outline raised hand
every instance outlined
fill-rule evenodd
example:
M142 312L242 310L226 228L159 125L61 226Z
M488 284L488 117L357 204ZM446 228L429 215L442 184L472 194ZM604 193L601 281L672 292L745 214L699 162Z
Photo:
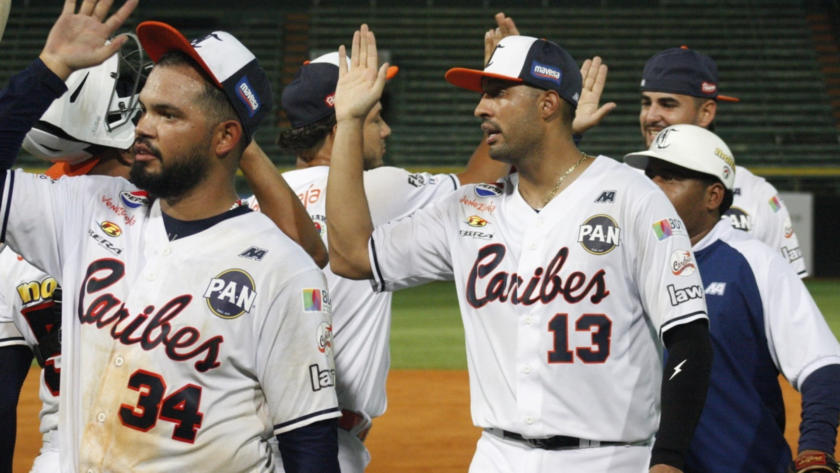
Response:
M108 18L107 15L114 0L84 0L76 14L76 0L66 0L63 11L50 32L40 58L54 73L64 80L74 71L100 64L119 50L128 37L117 37L107 44L105 43L125 21L137 5L139 0L127 0L117 12Z
M498 27L494 29L490 29L485 35L484 41L485 45L485 49L484 64L486 65L499 42L504 38L508 36L518 36L520 34L511 17L506 17L504 13L500 12L495 15Z
M599 107L600 99L606 82L608 67L602 63L601 58L597 56L592 59L587 59L581 68L581 73L583 80L582 90L572 127L574 134L582 134L586 131L598 125L604 117L616 108L616 103L611 102Z
M355 32L352 45L350 70L348 70L346 58L346 51L343 45L339 47L339 78L336 89L335 100L335 110L337 123L347 120L364 120L369 112L380 99L386 82L387 62L378 68L378 56L374 34L368 30L368 26L363 24L360 31Z

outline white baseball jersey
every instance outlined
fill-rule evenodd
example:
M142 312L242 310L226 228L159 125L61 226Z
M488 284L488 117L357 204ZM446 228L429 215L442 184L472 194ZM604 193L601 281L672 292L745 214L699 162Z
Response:
M518 174L509 176L496 185L470 185L400 221L375 229L368 246L376 291L389 291L437 280L455 279L465 331L470 378L472 419L476 426L501 428L533 439L564 435L592 440L634 442L650 439L657 430L662 369L661 334L673 326L707 318L702 285L684 226L667 198L651 181L610 158L598 157L582 174L540 212L534 211L517 192Z
M748 232L782 254L801 278L808 276L801 250L793 226L788 210L779 197L775 187L762 178L755 175L747 169L737 165L733 191L734 195L733 205L725 214L730 220L734 228Z
M333 305L333 327L336 370L337 374L336 389L341 408L365 413L372 418L384 414L387 403L385 385L390 362L389 343L392 294L374 292L367 281L356 281L338 277L328 267L324 269ZM458 179L452 175L413 174L400 168L382 167L364 172L364 184L374 225L381 225L401 219L458 188ZM325 206L329 166L318 166L284 173L283 177L299 196L326 245L327 233ZM258 203L250 199L251 208L258 209Z
M54 278L32 266L9 248L0 253L0 329L4 332L11 329L17 332L21 338L20 344L33 348L47 335L60 327L60 317L54 309L52 295L58 284ZM42 404L40 415L40 433L45 434L58 428L58 415L60 383L61 354L57 353L43 353L46 363L40 374L39 396Z
M339 416L334 389L335 372L332 360L330 306L325 279L310 257L263 215L251 212L226 219L199 233L170 242L158 203L123 179L85 176L52 181L43 176L8 172L0 203L0 225L10 246L40 268L55 276L63 290L60 426L62 471L160 472L183 469L238 472L273 471L268 438L312 423Z

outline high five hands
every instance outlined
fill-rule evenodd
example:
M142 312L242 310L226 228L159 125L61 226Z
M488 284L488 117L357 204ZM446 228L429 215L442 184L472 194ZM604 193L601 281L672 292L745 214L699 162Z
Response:
M387 63L378 67L378 57L375 37L366 24L362 24L360 31L355 32L352 43L350 68L348 69L346 58L346 51L343 45L339 47L339 78L336 89L335 100L336 121L340 123L355 120L364 121L369 112L380 99L386 82Z

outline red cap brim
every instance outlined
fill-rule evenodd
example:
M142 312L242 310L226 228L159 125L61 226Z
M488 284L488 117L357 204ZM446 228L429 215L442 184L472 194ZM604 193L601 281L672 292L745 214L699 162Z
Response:
M445 77L448 82L458 87L481 93L483 90L481 84L481 80L486 77L515 82L524 82L520 78L505 76L500 74L488 73L483 71L461 68L454 68L447 71Z
M397 66L389 66L386 73L386 79L390 80L391 79L395 76L396 76L399 71L399 67Z
M195 60L210 77L219 88L223 88L210 69L193 47L190 41L185 38L181 33L171 26L162 22L152 21L147 21L139 24L136 30L141 45L153 62L157 63L160 58L167 52L174 50L182 51Z
M79 164L71 165L66 162L60 162L55 164L44 172L45 175L53 179L58 179L64 176L80 176L88 174L99 162L99 158L91 158Z
M727 102L738 102L741 100L739 99L734 97L719 95L716 98L716 100Z

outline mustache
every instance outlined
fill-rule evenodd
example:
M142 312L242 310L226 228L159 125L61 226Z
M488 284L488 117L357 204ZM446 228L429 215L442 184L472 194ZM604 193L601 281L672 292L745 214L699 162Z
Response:
M146 148L146 152L158 158L158 159L162 159L162 155L158 148L152 145L148 139L141 137L135 139L133 150L136 155L137 151L137 147L142 146Z

